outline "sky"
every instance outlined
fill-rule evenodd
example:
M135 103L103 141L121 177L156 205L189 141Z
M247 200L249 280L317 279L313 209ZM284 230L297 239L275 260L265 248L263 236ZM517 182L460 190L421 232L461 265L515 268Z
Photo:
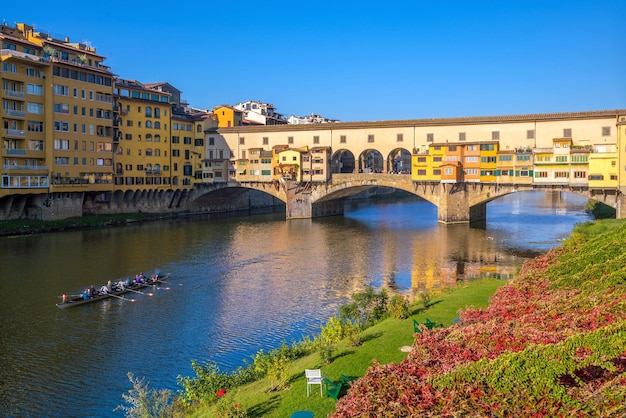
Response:
M344 122L505 115L626 109L626 29L623 0L583 1L578 0L408 1L377 2L344 0L248 2L185 2L132 0L100 2L62 1L7 2L0 7L0 19L12 26L18 22L34 25L37 30L63 40L67 35L71 42L89 42L117 76L146 83L167 82L182 91L182 98L194 107L205 109L252 100L270 103L283 115L305 116L313 113Z

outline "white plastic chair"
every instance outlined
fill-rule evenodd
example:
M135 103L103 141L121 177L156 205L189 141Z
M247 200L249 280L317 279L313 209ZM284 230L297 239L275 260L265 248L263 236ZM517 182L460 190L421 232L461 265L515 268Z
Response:
M323 396L323 387L322 389L323 381L323 377L321 369L305 369L305 373L307 380L307 396L311 395L310 394L310 385L320 385L320 395Z

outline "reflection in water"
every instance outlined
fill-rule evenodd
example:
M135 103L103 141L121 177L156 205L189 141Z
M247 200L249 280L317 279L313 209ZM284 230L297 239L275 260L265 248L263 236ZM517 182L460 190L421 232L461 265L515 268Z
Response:
M284 221L284 214L270 214L246 218L216 220L204 218L143 224L121 228L0 239L0 294L4 299L0 307L0 416L120 416L111 410L123 401L120 395L130 388L126 372L146 377L153 387L177 390L176 375L191 375L190 360L216 361L224 371L235 368L261 348L268 349L318 331L320 326L355 292L371 285L408 295L424 290L456 285L457 281L488 275L503 276L513 273L525 258L549 249L569 234L574 223L589 220L582 210L585 201L572 195L548 196L540 192L512 195L488 204L488 222L479 228L462 225L443 226L437 223L436 208L425 201L374 205L367 202L350 202L343 217ZM155 296L133 295L137 302L111 300L64 310L55 307L59 294L78 292L86 286L156 268L174 274L169 283L150 290Z

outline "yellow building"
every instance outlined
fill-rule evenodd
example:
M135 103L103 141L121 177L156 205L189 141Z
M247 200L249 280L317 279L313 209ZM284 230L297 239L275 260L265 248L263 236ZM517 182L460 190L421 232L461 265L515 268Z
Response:
M497 155L499 148L499 141L486 141L478 144L480 155L480 182L496 182Z
M274 171L274 177L277 179L283 179L297 181L297 182L301 181L302 153L307 152L299 149L286 148L278 152L274 161L275 163L273 167Z
M49 168L52 164L54 134L52 112L47 112L50 116L47 122L45 115L46 100L52 102L52 87L43 80L47 77L51 79L52 66L48 61L43 59L42 45L28 40L23 30L3 25L0 28L0 40L2 44L0 51L0 75L3 86L0 90L2 127L0 134L2 141L1 151L3 164L0 172L2 177L2 186L0 190L0 197L19 194L47 193L49 189Z
M4 184L10 185L10 194L22 189L37 189L42 192L109 191L113 183L113 75L108 67L103 65L104 57L96 53L95 49L84 44L70 42L68 38L60 40L35 31L32 26L17 24L14 29L4 25L0 29L3 45L2 49L3 115L3 154L4 165L11 168L2 172ZM47 181L42 177L50 174L49 188L45 191Z
M229 127L242 126L243 122L243 111L242 111L231 106L221 105L213 108L213 116L217 121L219 128Z
M614 150L608 150L605 152L600 153L596 152L589 154L589 174L588 181L589 189L598 189L609 188L618 186L618 168L617 164L618 158L618 153Z
M117 118L117 131L115 141L115 182L117 190L158 189L168 189L171 184L170 146L170 136L169 131L171 114L170 95L147 87L142 83L132 80L117 79L115 83L115 91Z
M440 178L434 176L432 171L433 163L433 155L427 151L421 153L412 155L412 168L411 173L413 181L439 181Z

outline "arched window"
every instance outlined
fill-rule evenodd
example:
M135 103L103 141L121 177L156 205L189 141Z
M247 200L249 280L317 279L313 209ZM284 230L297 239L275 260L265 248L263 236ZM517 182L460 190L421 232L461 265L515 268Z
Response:
M145 169L147 173L152 173L152 166L151 164L147 164Z
M152 121L146 121L146 126L144 127L148 128L152 128Z
M153 152L151 148L146 148L145 153L146 156L152 156L153 154Z
M123 155L123 148L122 146L118 146L117 151L116 149L116 154Z
M201 133L202 131L202 125L198 125L197 128L197 133Z
M159 136L158 134L154 136L154 142L159 142L161 141L160 134Z
M146 139L145 137L146 142L151 142L153 137L152 138L152 134L146 134Z
M161 169L160 164L155 164L154 167L154 171L156 174L160 174Z
M148 117L152 117L152 108L150 106L146 106L145 111L145 116Z
M158 148L154 150L154 155L157 157L159 157L161 153L160 148L159 150Z
M158 107L154 109L154 117L156 118L160 118L160 107L159 109Z
M156 121L154 123L154 128L156 129L160 129L160 122Z

